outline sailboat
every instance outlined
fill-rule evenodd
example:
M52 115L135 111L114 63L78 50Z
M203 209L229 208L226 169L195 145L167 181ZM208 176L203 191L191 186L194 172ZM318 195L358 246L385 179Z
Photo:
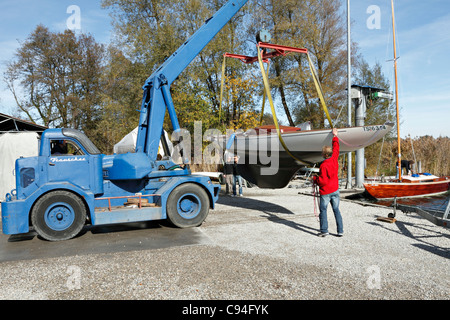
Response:
M228 150L240 157L237 167L238 173L245 179L261 188L282 188L288 185L293 176L305 165L312 166L323 160L322 147L326 145L331 146L333 137L331 129L319 129L313 130L307 126L292 127L288 126L280 126L281 141L274 125L269 125L255 128L243 133L236 135L232 144ZM381 125L338 128L338 137L340 141L340 154L345 154L370 145L381 139L393 129L394 123L388 122Z
M393 38L394 62L395 88L395 93L397 120L398 158L398 179L387 182L374 182L364 183L365 190L373 197L379 199L401 198L434 195L447 192L450 187L450 177L446 176L442 177L435 176L428 173L408 175L402 177L401 162L401 146L400 129L399 114L398 91L397 68L397 63L395 29L394 4L394 0L391 0L392 14Z
M313 130L310 123L304 123L297 126L279 126L272 100L266 71L263 66L263 62L271 58L292 52L306 54L308 59L311 73L322 106L330 124L332 123L324 101L322 89L307 49L291 47L268 43L259 42L257 46L258 56L254 57L225 53L224 57L236 58L246 63L259 62L265 88L264 92L270 102L274 125L256 127L245 132L233 134L228 137L220 136L214 139L228 151L239 156L237 171L243 178L261 188L282 188L286 186L299 169L307 165L313 165L323 160L322 153L323 146L332 144L332 129L325 129ZM368 146L383 138L395 126L391 121L379 125L338 128L338 134L341 155ZM222 79L224 79L225 59L222 70Z

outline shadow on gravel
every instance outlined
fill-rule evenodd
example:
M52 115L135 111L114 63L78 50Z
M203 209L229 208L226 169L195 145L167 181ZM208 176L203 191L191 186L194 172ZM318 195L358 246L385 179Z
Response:
M253 210L257 210L267 212L279 213L284 214L295 214L292 211L280 205L269 202L243 197L220 196L217 202L219 204Z
M437 255L444 258L450 259L450 252L447 247L442 247L432 244L426 240L438 237L444 237L449 238L448 236L438 231L430 229L427 225L422 224L418 223L408 223L397 220L395 224L398 230L390 229L386 227L382 223L376 222L369 222L369 224L379 227L391 232L395 232L403 235L409 238L413 239L418 242L411 245ZM415 236L414 233L419 231L421 235L419 236Z
M275 214L283 214L294 215L295 213L288 209L282 206L270 202L243 197L239 197L221 196L217 202L219 204L253 210L261 211L261 213L266 215L260 215L265 218L272 222L282 224L288 226L297 230L305 232L316 236L319 231L319 229L309 227L287 219L285 219Z
M267 214L267 219L272 222L282 224L295 229L315 236L316 238L318 231L319 233L319 229L306 226L290 220L287 220L273 214L266 212L263 213Z

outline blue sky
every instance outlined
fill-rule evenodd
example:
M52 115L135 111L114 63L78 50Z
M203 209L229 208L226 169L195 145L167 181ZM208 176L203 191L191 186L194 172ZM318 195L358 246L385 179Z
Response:
M450 136L450 62L448 57L450 50L450 0L395 0L395 7L399 84L399 101L401 109L401 136L405 138L409 133L412 137L425 135L442 136ZM15 51L40 22L54 31L62 31L67 28L67 20L73 15L73 11L67 12L68 7L75 4L80 10L80 23L81 31L91 33L99 43L109 44L111 37L111 19L106 11L100 7L100 0L0 0L0 73L1 79L4 69L4 63L12 59ZM393 61L387 62L393 58L391 14L390 0L350 0L352 25L351 36L359 45L359 51L370 65L378 62L382 65L385 75L394 86ZM12 114L15 104L4 83L0 80L0 113ZM372 20L374 12L367 9L379 7L379 20ZM343 9L346 9L346 0L342 0Z
M397 45L398 67L399 97L401 124L401 136L405 138L409 133L412 137L425 135L442 136L450 136L450 62L448 53L450 49L450 1L446 0L395 0L396 39ZM378 62L382 65L385 75L390 81L393 92L394 82L394 72L392 60L393 54L391 0L351 0L352 40L358 42L361 52L370 65ZM374 11L366 11L372 5L378 6L380 10L380 28L369 28L366 23Z

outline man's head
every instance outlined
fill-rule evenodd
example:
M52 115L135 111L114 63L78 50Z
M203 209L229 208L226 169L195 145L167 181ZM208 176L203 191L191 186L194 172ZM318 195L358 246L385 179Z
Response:
M322 154L323 158L327 159L331 157L332 155L332 147L328 146L324 146L322 149Z

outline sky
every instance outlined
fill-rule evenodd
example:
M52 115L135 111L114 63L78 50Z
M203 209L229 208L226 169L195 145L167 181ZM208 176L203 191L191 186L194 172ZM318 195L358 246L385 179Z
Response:
M415 137L429 135L436 137L450 135L450 61L448 57L450 50L450 0L395 0L396 33L399 93L399 99L401 123L401 137ZM3 82L3 73L5 69L5 63L12 60L15 52L20 45L40 23L54 32L60 32L68 28L74 28L79 31L92 34L97 42L107 44L111 42L112 36L111 18L108 11L101 8L101 0L0 0L0 113L13 114L15 107L14 100ZM382 66L384 74L390 81L392 88L385 88L393 92L394 86L393 51L391 9L390 0L350 0L351 40L358 43L358 51L371 66L378 62ZM339 0L346 12L347 0Z

